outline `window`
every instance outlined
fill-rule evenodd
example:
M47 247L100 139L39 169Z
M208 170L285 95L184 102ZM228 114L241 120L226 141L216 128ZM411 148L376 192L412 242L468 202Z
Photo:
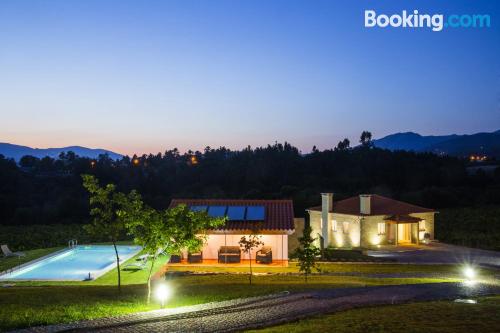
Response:
M378 223L378 235L385 235L386 233L386 223Z
M337 222L336 220L332 220L332 230L333 232L337 232L338 231L338 227Z
M349 232L349 222L343 222L343 230L344 234L350 233Z
M419 231L424 231L426 230L425 223L426 221L425 220L421 220L420 222L419 220Z

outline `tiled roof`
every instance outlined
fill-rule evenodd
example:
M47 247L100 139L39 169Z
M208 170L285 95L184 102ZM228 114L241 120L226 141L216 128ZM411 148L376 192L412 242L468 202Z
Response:
M435 210L414 205L382 196L378 195L372 194L370 200L370 208L371 210L369 215L406 215L414 213L418 213L435 212ZM334 196L333 201L333 208L330 212L352 215L357 215L359 216L367 214L360 214L360 199L358 195L344 200L336 201ZM310 207L309 210L316 211L321 211L321 206Z
M292 200L257 200L235 199L172 199L169 207L174 207L180 204L185 204L189 206L265 206L265 217L264 221L248 221L244 220L238 221L227 221L223 227L217 228L220 230L251 230L256 227L260 230L279 231L290 230L294 230L294 217L293 204Z

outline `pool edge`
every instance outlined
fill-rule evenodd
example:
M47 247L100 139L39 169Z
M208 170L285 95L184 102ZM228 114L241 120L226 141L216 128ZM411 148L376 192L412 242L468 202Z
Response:
M0 281L3 280L2 277L7 274L11 274L14 272L24 268L30 265L38 263L40 261L45 260L63 253L69 250L72 250L72 248L63 248L61 249L43 256L24 263L20 265L13 268L8 269L1 272L0 273ZM8 281L10 280L6 280L4 281Z
M68 251L74 250L76 248L74 247L66 247L59 250L38 258L32 260L10 269L5 270L0 273L0 283L15 282L27 282L31 281L36 282L73 282L94 281L100 277L104 275L116 267L116 262L98 271L98 275L91 280L55 279L24 279L14 278L10 279L5 275L11 274L28 266L33 265L41 261L49 259L53 257L58 256ZM123 262L120 259L120 264L125 262L131 259L141 252L143 248L138 245L117 245L120 246L131 246L138 247L138 250L131 255L126 258ZM105 245L81 244L76 246L76 247L95 246L109 246Z

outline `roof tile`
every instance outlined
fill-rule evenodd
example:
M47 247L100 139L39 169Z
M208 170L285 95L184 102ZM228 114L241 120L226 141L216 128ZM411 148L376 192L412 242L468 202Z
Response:
M374 194L371 194L371 211L369 215L402 215L416 213L436 212L435 210L418 206L386 197ZM333 202L333 208L331 212L352 215L359 215L357 216L366 215L360 213L360 200L358 195L347 199ZM316 211L321 211L321 206L310 207L309 210Z

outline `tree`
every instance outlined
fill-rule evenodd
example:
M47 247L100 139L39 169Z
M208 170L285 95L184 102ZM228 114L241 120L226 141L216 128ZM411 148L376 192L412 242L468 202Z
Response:
M244 253L248 253L249 261L249 267L250 271L249 278L249 283L252 284L252 274L253 276L252 267L252 261L251 254L253 249L264 244L261 240L261 236L256 234L255 231L253 234L246 236L241 237L239 244L241 248Z
M117 192L115 184L109 184L104 187L100 186L97 179L91 175L82 175L83 185L90 194L90 214L92 218L91 223L85 226L86 231L90 234L97 237L103 237L109 240L113 244L115 252L118 276L118 289L121 293L121 280L119 256L116 243L120 237L125 231L124 219L119 212L125 210L128 198L123 193ZM133 192L131 196L135 195Z
M306 283L308 279L308 275L312 273L312 269L320 270L316 265L316 257L320 255L320 251L314 244L315 239L311 237L312 228L307 223L303 231L303 236L299 238L299 242L300 246L295 251L294 256L298 258L299 264L299 271L304 273Z
M36 157L29 155L25 155L20 159L19 164L22 167L28 168L32 168L36 167L36 166L39 161L40 160Z
M337 144L336 150L340 151L344 151L350 148L350 143L349 139L345 138Z
M363 131L360 137L360 142L363 147L371 147L372 145L372 136L371 132L367 131Z
M204 230L217 227L225 223L225 218L210 218L206 212L196 212L192 211L185 205L181 205L162 211L158 211L143 204L140 197L136 196L130 200L131 204L127 206L127 209L120 213L125 217L128 232L134 236L134 242L142 247L151 259L147 282L148 286L147 302L149 303L151 298L151 279L154 266L159 254L163 252L171 254L180 252L184 249L191 251L196 251L200 250L206 240L206 236L202 233Z

